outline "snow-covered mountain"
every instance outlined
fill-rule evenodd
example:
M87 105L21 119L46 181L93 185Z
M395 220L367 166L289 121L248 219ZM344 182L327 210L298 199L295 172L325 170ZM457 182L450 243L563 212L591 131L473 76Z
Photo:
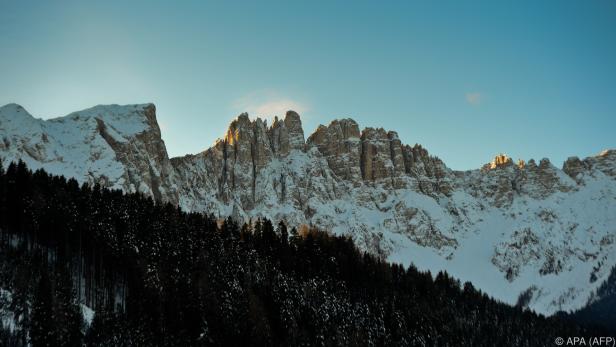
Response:
M349 234L360 247L394 261L436 271L443 269L504 301L515 304L520 294L525 292L525 304L537 311L548 314L582 307L616 263L616 150L608 150L587 159L570 158L560 170L547 160L513 163L510 158L500 155L480 169L464 172L451 170L440 160L419 145L404 146L395 132L371 128L360 129L353 119L339 119L317 129L306 140L299 115L291 111L270 125L260 119L252 120L244 113L231 123L225 135L210 148L198 154L169 159L156 121L154 105L98 106L60 118L45 120L35 119L18 105L10 104L0 108L0 154L6 167L11 160L22 159L32 168L43 168L50 172L131 192L140 191L158 200L176 203L188 211L205 211L224 217L231 215L245 221L261 216L277 221L283 219L293 226L314 225L338 234Z
M98 183L109 188L120 189L131 192L139 191L158 199L176 203L178 199L175 186L173 185L175 172L170 163L155 115L155 108L153 104L122 106L114 105L98 106L61 117L44 121L33 117L22 107L16 104L8 104L0 108L0 153L4 164L21 159L32 169L43 168L49 172L75 178L81 182Z

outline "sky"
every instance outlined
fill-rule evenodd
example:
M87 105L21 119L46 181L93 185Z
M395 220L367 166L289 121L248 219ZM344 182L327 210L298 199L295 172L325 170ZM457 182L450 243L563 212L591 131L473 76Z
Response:
M99 104L131 104L151 102L157 105L157 115L170 157L199 152L207 148L225 132L230 121L242 112L268 119L292 109L301 114L306 137L320 124L328 124L332 119L351 117L362 127L379 127L397 131L404 144L420 143L454 170L476 169L500 153L527 160L548 157L559 167L568 156L585 157L616 146L616 2L608 0L586 1L299 1L179 1L0 1L0 104L19 103L37 118L54 118Z

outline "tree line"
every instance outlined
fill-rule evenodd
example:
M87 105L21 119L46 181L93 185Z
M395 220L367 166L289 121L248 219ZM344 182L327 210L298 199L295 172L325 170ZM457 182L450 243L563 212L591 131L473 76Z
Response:
M499 344L522 346L551 345L555 336L582 336L592 332L566 319L544 316L496 301L467 283L461 283L443 271L435 275L388 262L357 249L349 237L335 236L314 228L288 229L285 223L261 219L242 226L230 219L222 221L209 214L185 212L170 204L158 203L141 194L128 194L94 185L80 184L75 180L49 174L42 170L30 171L22 161L0 170L0 287L6 295L0 295L0 314L3 318L0 346L241 346L491 346ZM86 325L82 315L84 305L95 311L93 321Z

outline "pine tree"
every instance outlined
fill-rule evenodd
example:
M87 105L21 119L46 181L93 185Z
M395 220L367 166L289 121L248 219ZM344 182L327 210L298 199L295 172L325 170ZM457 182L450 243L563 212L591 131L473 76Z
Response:
M30 332L30 338L33 347L46 346L57 346L57 337L54 330L53 301L51 282L46 269L44 269L41 274L34 296L34 301L32 309L32 314Z
M212 215L185 213L170 204L161 204L139 194L124 194L94 186L83 185L38 171L33 173L23 165L11 164L4 173L0 168L0 186L6 194L0 197L0 228L3 233L0 252L0 286L13 291L13 305L25 329L19 332L24 339L29 333L32 346L78 345L81 340L81 314L71 285L84 279L82 300L97 312L84 340L90 346L257 345L502 345L547 345L546 336L588 335L593 332L558 317L547 318L496 301L467 283L463 286L444 271L434 276L411 266L404 268L358 250L350 238L335 236L304 225L299 233L292 227L290 238L285 237L286 225L279 222L275 231L271 221L263 218L241 227L230 218L220 225ZM0 343L17 340L0 329ZM5 232L19 240L16 247L5 241Z
M79 307L75 302L74 295L72 291L71 279L66 271L60 268L56 274L54 318L54 323L56 331L57 340L60 346L81 346L83 321L81 311Z

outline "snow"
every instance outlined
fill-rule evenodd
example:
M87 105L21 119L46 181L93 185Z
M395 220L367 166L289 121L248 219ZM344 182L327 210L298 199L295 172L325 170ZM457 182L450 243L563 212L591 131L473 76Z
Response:
M218 186L210 181L189 180L192 187L198 187L197 194L180 196L181 206L193 210L217 211L222 218L232 214L246 221L265 216L273 221L284 220L291 225L311 224L338 234L351 236L361 248L387 256L388 260L408 266L412 263L422 270L430 270L433 274L443 269L463 281L471 281L474 285L497 299L514 304L523 291L536 286L529 308L549 316L559 310L573 310L584 306L591 294L607 277L610 267L616 264L615 242L601 245L602 240L616 240L616 179L596 170L585 176L585 184L579 185L561 170L550 165L545 169L556 177L555 187L550 188L530 183L513 197L511 204L498 207L495 202L481 194L472 195L467 181L488 191L494 183L479 170L463 173L450 197L425 195L415 190L418 183L407 177L406 188L392 189L383 183L354 185L344 181L337 180L318 151L313 147L305 152L293 151L286 157L273 159L257 176L257 204L251 209L242 210L240 192L235 190L227 203L217 197ZM516 242L515 233L526 229L537 235L537 245L524 245L517 254L507 250ZM212 175L206 160L193 160L191 166L182 169L195 177L207 177ZM563 266L559 272L541 272L548 262L549 254ZM287 198L282 200L280 184L274 183L281 177L285 178ZM517 267L517 274L510 280L506 278L508 266ZM589 282L593 267L598 267L596 282ZM290 192L295 192L300 198L289 198ZM306 205L312 214L305 216Z
M432 249L423 247L404 239L396 240L402 244L390 255L389 260L407 265L412 262L421 269L433 271L444 270L465 281L470 281L477 287L503 301L514 304L521 292L533 286L540 289L539 297L534 297L530 308L545 314L552 314L559 310L570 310L582 307L587 301L590 295L608 276L610 267L616 263L616 254L613 244L601 247L599 241L605 237L616 237L616 203L604 200L613 199L616 182L612 179L604 179L588 183L585 188L571 194L557 193L544 200L525 198L517 199L511 207L506 209L490 208L481 213L477 210L473 211L477 232L470 232L457 239L459 244L451 259L444 258ZM493 263L494 251L499 244L509 239L514 231L530 228L538 237L543 248L555 250L564 264L564 270L558 274L541 275L538 270L543 263L543 258L533 263L521 263L521 273L510 283ZM603 264L598 280L590 284L589 277L593 267L603 258ZM544 222L535 212L549 209L556 216L556 222ZM580 259L584 253L596 253L597 261ZM578 225L572 233L564 232L572 225ZM453 199L466 199L459 192Z
M121 106L117 105L99 106L73 113L63 117L45 120L35 118L19 105L10 104L0 108L0 138L4 143L0 145L4 167L20 158L32 169L43 168L49 172L75 178L81 183L87 182L92 183L104 176L110 188L123 189L125 167L119 162L115 152L100 134L98 128L98 121L104 123L106 132L117 142L126 142L132 137L146 130L150 126L142 111L151 104Z
M0 303L4 303L6 305L0 305L0 323L2 324L2 328L12 333L17 329L16 319L15 321L14 313L8 309L11 305L12 301L12 294L10 291L0 288Z
M91 326L93 319L94 319L95 311L93 310L89 307L83 304L80 305L80 306L83 319L87 327Z
M616 161L611 151L589 159L596 166L573 179L545 160L539 165L548 179L544 182L535 169L525 169L529 180L509 195L495 196L494 192L503 181L510 186L516 173L513 167L498 168L493 171L448 172L447 178L453 186L449 196L436 192L420 193L418 178L407 175L395 178L402 184L395 188L386 180L371 182L342 180L336 176L319 150L309 145L304 152L293 148L287 156L273 156L257 174L254 195L254 206L244 204L247 197L252 198L252 189L221 179L222 145L220 141L201 154L176 159L168 188L161 188L160 192L171 195L178 188L178 204L187 211L208 211L222 218L229 216L247 221L263 216L275 222L285 220L291 226L314 225L337 234L351 236L359 247L405 265L415 264L419 268L434 273L445 270L462 281L470 281L478 288L500 300L514 304L521 292L535 287L529 308L545 314L580 308L586 303L595 289L607 278L610 268L616 264L616 175ZM145 147L130 147L136 163L119 157L108 141L132 144L137 135L157 128L142 110L152 105L99 106L47 121L34 118L18 105L12 104L0 108L0 150L4 163L21 158L33 169L43 167L50 172L76 178L80 182L94 182L102 178L108 181L110 187L153 194L148 175L162 176L166 173L154 160L157 154L148 153ZM252 166L234 162L226 169L234 172L236 181L252 182ZM106 139L99 132L99 122L105 125ZM523 235L531 235L532 242L524 244ZM590 282L592 273L598 280ZM148 169L139 172L138 165ZM507 279L509 267L513 274ZM384 167L393 167L389 161Z

